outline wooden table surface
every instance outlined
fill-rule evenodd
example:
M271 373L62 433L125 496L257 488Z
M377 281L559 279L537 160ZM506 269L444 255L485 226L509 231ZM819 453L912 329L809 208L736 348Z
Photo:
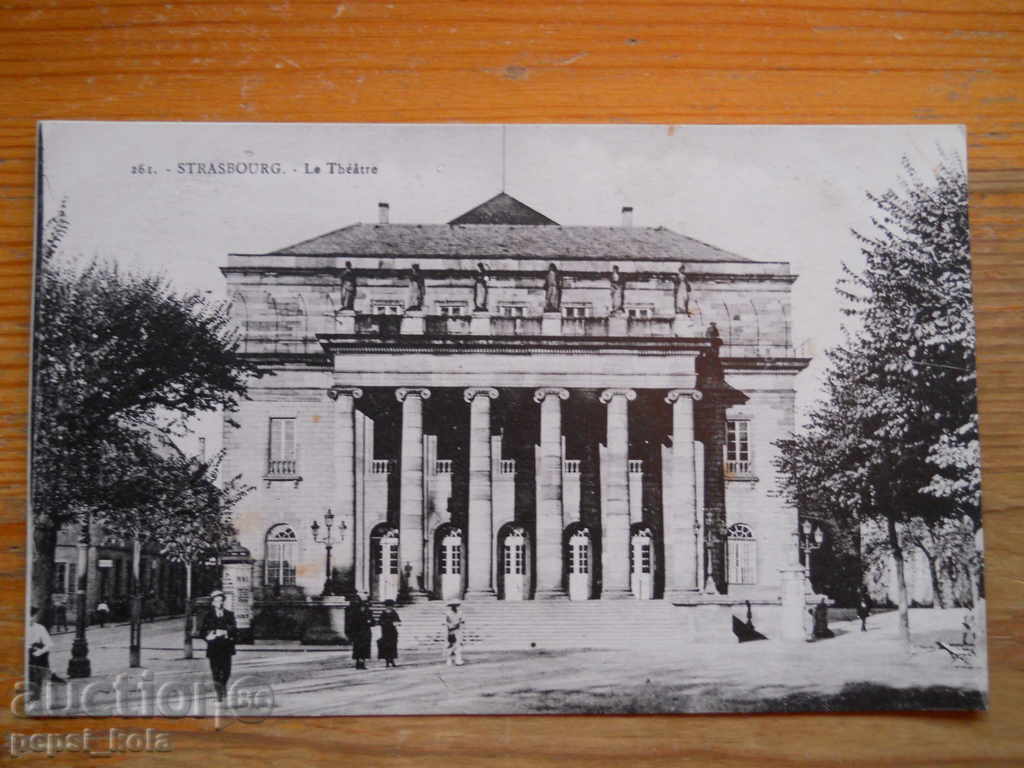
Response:
M27 391L35 120L50 118L130 120L760 123L964 123L968 131L982 420L992 711L978 715L921 714L615 717L522 717L291 719L215 732L205 721L170 721L174 752L131 760L162 765L227 765L229 759L273 759L279 765L562 765L585 762L601 766L752 765L1022 765L1024 540L1022 458L1021 292L1024 288L1024 61L1024 3L1019 0L752 0L517 2L403 2L205 2L6 0L0 6L0 536L0 690L8 699L20 670L24 590ZM14 720L4 702L3 733L81 729L82 722Z

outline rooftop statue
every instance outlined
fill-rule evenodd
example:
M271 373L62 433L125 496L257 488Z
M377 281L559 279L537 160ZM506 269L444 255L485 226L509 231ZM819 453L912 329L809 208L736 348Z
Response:
M353 310L356 296L356 279L355 272L350 261L346 261L344 270L341 275L341 283L340 306L341 310Z
M561 294L560 275L556 265L552 262L549 266L545 279L545 312L553 312L557 313L561 311Z
M488 277L485 267L483 263L478 263L478 271L475 278L474 289L474 311L479 312L488 312Z
M674 293L675 313L682 314L690 315L690 300L692 287L687 277L685 265L681 264L677 273L673 275L673 280L675 285Z
M609 276L610 306L612 315L620 315L624 313L625 284L625 277L620 273L617 265L615 265L612 272Z
M424 279L418 264L413 264L408 279L408 295L406 308L406 312L413 311L422 311L424 302L425 290Z

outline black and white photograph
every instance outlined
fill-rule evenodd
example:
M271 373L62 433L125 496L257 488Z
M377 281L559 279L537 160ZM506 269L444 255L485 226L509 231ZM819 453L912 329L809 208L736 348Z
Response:
M964 127L955 125L819 126L40 122L32 361L26 713L41 716L268 716L826 712L986 709L988 694L980 461Z

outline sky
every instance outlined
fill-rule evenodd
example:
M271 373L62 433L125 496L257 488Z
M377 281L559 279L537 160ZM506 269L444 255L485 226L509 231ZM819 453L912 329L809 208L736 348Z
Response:
M843 262L858 271L864 264L851 229L870 235L875 207L865 196L899 186L905 156L925 179L944 154L967 158L963 126L739 126L599 125L242 124L56 122L43 124L44 169L41 196L45 218L65 199L71 226L63 250L81 257L103 256L144 272L163 272L174 285L223 297L225 284L219 269L229 253L265 253L358 221L376 221L378 202L389 202L392 223L444 223L503 190L564 225L619 225L622 206L633 205L635 226L663 226L749 258L789 262L797 279L792 292L793 341L812 351L815 362L797 378L798 423L819 394L824 350L840 341L840 312L834 289ZM182 173L200 163L278 163L280 172L254 175ZM219 417L211 417L196 427L215 451L220 443ZM354 163L377 173L329 173Z

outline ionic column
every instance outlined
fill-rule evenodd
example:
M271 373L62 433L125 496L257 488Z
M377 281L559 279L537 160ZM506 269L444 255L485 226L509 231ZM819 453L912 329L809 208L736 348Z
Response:
M699 555L701 550L697 537L701 528L701 511L696 509L696 471L694 456L694 403L703 397L698 390L676 389L668 391L665 401L672 405L673 419L672 442L672 464L669 474L672 492L663 496L665 571L665 596L669 598L682 592L697 590L700 586L700 572L702 568Z
M602 598L628 597L630 591L629 555L630 541L630 524L628 470L629 435L628 430L628 402L636 400L636 392L631 389L608 389L601 393L600 400L607 405L606 468L604 518L602 526L602 571L603 577Z
M468 565L468 578L467 597L495 597L496 593L492 581L492 555L494 547L492 519L491 400L497 398L498 392L495 388L469 388L464 391L464 398L470 405L468 516L467 553Z
M431 397L429 388L403 388L396 390L397 400L402 403L402 422L400 466L400 516L399 524L401 573L407 573L407 563L410 567L406 588L408 600L423 595L424 572L423 541L424 490L423 457L423 401Z
M563 503L562 486L562 450L561 401L568 399L569 392L562 388L542 388L535 391L534 398L541 406L540 423L540 465L538 469L540 477L536 519L536 571L537 577L536 594L541 597L563 594L562 533Z
M328 395L334 402L334 436L333 465L335 482L334 511L340 521L344 521L351 531L351 535L347 536L344 548L339 548L336 562L337 570L342 572L342 587L346 592L355 587L355 545L362 533L358 528L355 506L356 496L355 457L355 400L361 398L363 393L361 389L353 387L334 386L328 390Z

